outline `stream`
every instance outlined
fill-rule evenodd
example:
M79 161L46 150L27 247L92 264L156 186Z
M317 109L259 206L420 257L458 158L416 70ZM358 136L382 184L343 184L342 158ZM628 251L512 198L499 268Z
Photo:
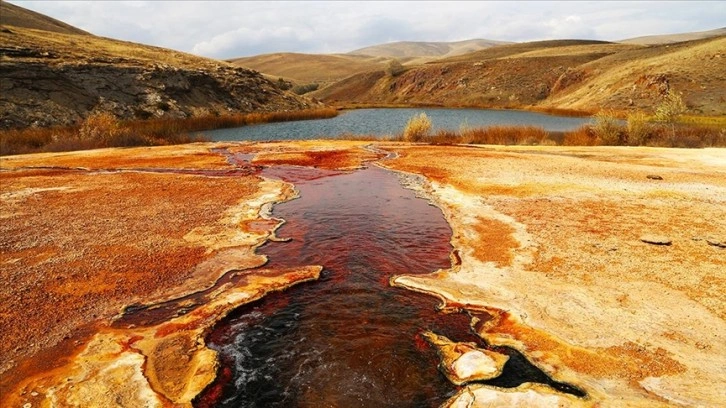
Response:
M269 242L258 250L270 258L265 268L286 267L317 264L325 266L320 280L297 285L283 292L272 293L257 301L241 307L219 323L207 337L208 345L219 353L220 363L217 379L194 402L196 407L432 407L441 405L459 390L439 372L436 351L420 336L423 331L430 330L456 341L471 341L489 347L469 329L470 316L465 313L444 314L436 311L437 298L389 286L389 278L396 274L423 274L450 267L451 230L440 210L403 186L395 173L376 167L345 173L289 166L274 166L264 170L263 175L293 182L300 193L300 198L274 206L273 215L287 221L277 232L278 237L291 239L287 242ZM541 382L567 393L584 395L581 391L566 384L554 382L512 348L488 347L510 356L502 376L486 383L511 388L525 382Z

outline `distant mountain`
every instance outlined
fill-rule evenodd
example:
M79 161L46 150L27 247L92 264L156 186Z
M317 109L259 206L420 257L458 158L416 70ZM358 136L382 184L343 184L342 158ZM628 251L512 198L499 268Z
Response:
M627 44L650 45L667 44L716 37L726 35L726 27L712 30L697 32L682 33L676 34L658 35L644 36L618 41L618 42Z
M90 33L60 21L36 12L0 0L0 25L7 25L34 29L67 34L90 35Z
M355 55L364 55L402 59L407 59L421 57L447 57L464 54L475 51L495 46L510 43L508 42L480 39L473 39L464 41L452 42L418 42L404 41L375 45L355 50L348 53Z
M359 55L332 54L275 53L227 60L233 64L258 71L274 79L281 78L292 81L298 84L316 83L321 84L329 84L354 74L368 71L383 70L389 60L385 58Z
M109 112L122 119L142 119L163 117L181 118L212 114L243 113L269 111L297 110L315 106L313 102L282 90L275 84L256 72L219 61L161 48L94 36L60 22L6 3L2 1L2 24L0 33L0 128L21 128L31 126L49 126L73 124L95 112ZM50 31L38 27L48 27Z

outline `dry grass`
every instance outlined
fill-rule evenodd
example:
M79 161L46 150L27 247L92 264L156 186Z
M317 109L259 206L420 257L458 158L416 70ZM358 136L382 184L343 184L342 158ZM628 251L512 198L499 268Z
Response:
M191 133L204 130L242 126L252 124L337 117L337 110L329 108L311 110L265 113L258 113L218 116L212 115L181 119L158 119L121 122L109 114L104 113L93 115L77 126L48 128L34 128L0 131L0 155L9 155L39 152L81 150L108 147L124 147L180 144L207 140L202 137Z
M403 140L409 142L418 142L423 141L428 138L430 129L431 129L432 125L431 121L425 113L420 113L419 115L413 117L408 121L403 133Z
M628 128L623 127L619 129L617 140L604 139L600 137L596 128L590 125L585 125L577 129L564 133L562 145L571 146L597 146L604 145L627 146L642 146L688 148L721 147L726 147L726 128L699 126L681 124L675 126L675 137L670 127L662 125L644 123L637 125L629 124Z

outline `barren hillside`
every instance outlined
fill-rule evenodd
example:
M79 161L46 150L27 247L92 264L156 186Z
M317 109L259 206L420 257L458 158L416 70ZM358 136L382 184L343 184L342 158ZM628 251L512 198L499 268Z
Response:
M90 35L91 34L78 28L36 12L0 0L0 25L7 25L48 31L66 34Z
M301 84L311 83L328 84L358 73L384 69L389 60L388 58L359 55L329 54L275 53L229 60L235 65L255 70L272 77L280 77Z
M651 110L670 87L682 93L691 114L718 115L726 113L726 80L724 66L726 36L714 38L668 45L647 46L578 40L548 41L503 45L414 67L397 76L386 75L382 72L360 74L318 91L313 95L325 102L344 105L359 104L412 104L509 108L561 108L591 111L607 108L620 110L635 109Z
M93 36L39 30L12 25L3 25L0 31L0 106L0 128L15 128L72 124L94 112L110 112L122 119L162 117L187 117L217 113L295 110L309 107L313 104L307 100L283 91L256 72L226 63L166 49Z
M645 36L632 38L619 41L620 43L644 45L671 44L672 43L704 39L726 35L726 27L705 31L685 33Z
M435 57L440 58L464 54L508 43L509 42L481 39L468 40L453 42L424 42L402 41L376 45L363 48L352 51L348 54L359 55L365 55L403 59L407 59L421 57Z

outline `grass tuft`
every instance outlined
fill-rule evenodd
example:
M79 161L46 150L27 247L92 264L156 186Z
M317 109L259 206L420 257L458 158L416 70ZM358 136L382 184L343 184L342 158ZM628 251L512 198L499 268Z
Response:
M80 150L108 147L121 147L167 145L207 141L203 136L190 136L191 133L204 130L242 126L254 124L335 117L339 113L333 107L298 111L225 115L210 115L180 119L163 118L146 120L120 121L110 114L102 113L91 115L77 126L16 129L0 131L0 155L9 155L42 152L50 152Z

